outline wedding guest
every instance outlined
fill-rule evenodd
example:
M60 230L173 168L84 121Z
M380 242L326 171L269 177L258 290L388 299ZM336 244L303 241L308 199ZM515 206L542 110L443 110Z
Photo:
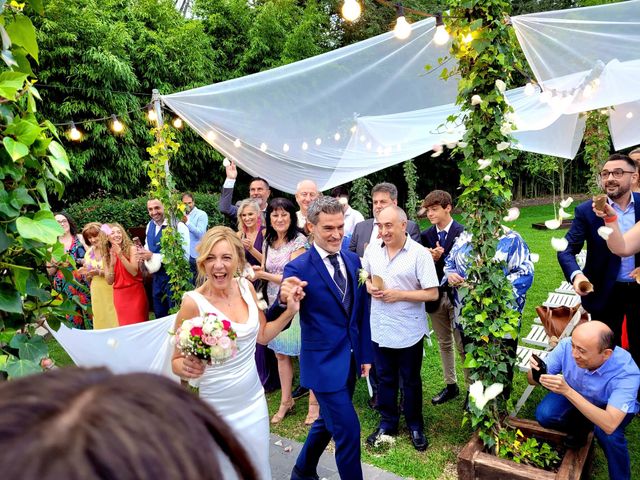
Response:
M53 287L56 292L65 296L74 302L76 310L75 314L67 314L66 318L72 327L80 329L93 329L93 322L91 312L91 303L90 290L85 278L78 269L83 265L86 248L72 218L64 212L55 213L55 219L62 228L64 233L57 239L63 246L66 253L72 258L75 265L70 262L52 263L47 266L47 271L53 278ZM65 270L73 277L73 281L68 281L64 274Z
M167 378L146 373L114 374L105 368L82 369L74 367L68 367L0 384L0 447L0 468L3 478L51 480L66 479L101 480L209 480L259 479L253 461L241 441L217 413L198 397Z
M252 266L261 266L263 258L262 254L264 235L264 230L259 205L254 199L245 199L238 205L238 235L242 242L245 252L246 262ZM257 344L255 358L259 376L262 384L266 392L270 392L280 388L280 383L278 371L278 364L274 351L264 345ZM254 285L260 295L263 295L262 288L263 281L256 279Z
M630 152L628 156L633 160L636 165L637 172L640 172L640 148L636 148ZM637 193L640 192L640 174L637 180L633 183L632 187L632 191Z
M106 274L105 277L108 284L113 285L114 299L114 304L117 314L118 321L120 326L143 322L148 320L148 306L146 293L143 284L143 279L139 264L138 248L132 242L123 227L116 222L110 225L111 230L107 242L103 244L102 250Z
M287 309L271 322L267 322L265 315L258 307L256 293L249 281L239 275L245 262L243 245L234 231L227 227L220 226L210 229L204 236L199 246L197 263L199 275L204 281L200 287L185 294L175 324L176 331L184 320L213 313L220 319L229 321L237 336L237 354L221 363L206 365L198 358L183 355L177 348L171 361L173 372L184 379L201 378L198 395L210 405L226 420L249 453L261 479L266 480L271 478L269 460L269 428L266 398L258 377L254 359L254 347L256 342L267 343L287 326L299 308L300 297L295 298L295 291L287 298Z
M295 196L296 201L299 207L299 211L296 212L297 224L298 228L305 230L307 226L306 223L307 211L310 204L320 195L316 183L312 180L304 179L297 184Z
M94 222L86 224L82 231L83 240L90 246L86 253L84 259L84 267L85 277L90 283L90 290L92 303L93 321L94 329L100 329L113 328L118 326L117 316L114 303L113 286L106 281L103 262L102 245L107 242L106 235L101 229L101 224Z
M232 204L232 200L233 192L238 173L235 163L232 159L226 169L226 179L223 186L219 201L219 208L220 212L235 220L237 216L237 207ZM249 197L257 202L265 222L264 213L267 207L269 198L271 192L269 184L265 179L258 177L254 177L249 184Z
M277 298L285 266L293 259L305 252L306 237L299 231L294 220L296 211L291 201L283 198L276 198L270 201L266 211L267 217L266 230L263 249L264 253L262 268L256 268L256 274L257 278L268 282L266 291L268 295L265 299L270 306L277 302ZM288 413L292 411L295 402L292 396L293 368L292 357L300 356L300 331L299 318L297 315L289 328L281 333L267 345L275 352L278 363L281 391L281 399L278 411L271 419L271 423L280 423ZM312 424L319 415L319 407L314 396L310 394L308 414L304 424Z
M185 192L182 196L182 202L186 205L185 214L182 218L182 221L186 226L189 232L189 242L190 254L189 258L190 266L193 277L192 283L195 284L197 273L196 262L197 254L196 247L202 237L208 228L208 216L206 212L197 208L194 203L193 194L189 192Z
M364 217L362 213L352 208L349 204L349 193L347 189L340 186L331 190L331 196L337 199L343 207L345 224L344 229L344 237L347 241L350 240L352 234L356 224L364 221Z

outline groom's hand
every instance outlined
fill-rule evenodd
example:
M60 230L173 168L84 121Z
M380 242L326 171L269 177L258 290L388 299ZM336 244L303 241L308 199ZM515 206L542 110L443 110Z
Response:
M285 305L289 296L303 289L307 286L308 282L303 281L296 277L288 277L282 281L280 288L280 302ZM304 293L301 294L304 296Z
M367 377L369 376L369 372L371 368L371 364L362 364L361 367L361 377Z

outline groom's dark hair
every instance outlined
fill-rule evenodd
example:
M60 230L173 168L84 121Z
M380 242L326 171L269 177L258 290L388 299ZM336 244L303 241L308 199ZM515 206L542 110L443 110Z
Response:
M339 213L343 214L342 204L335 198L330 196L320 196L311 203L307 211L307 221L313 225L317 225L320 213L324 213L330 215Z
M241 478L258 479L257 475L246 452L229 427L207 404L175 382L160 376L143 373L115 375L105 368L85 369L67 367L42 374L5 382L0 387L0 466L3 478L95 480L120 480L221 479L230 461Z

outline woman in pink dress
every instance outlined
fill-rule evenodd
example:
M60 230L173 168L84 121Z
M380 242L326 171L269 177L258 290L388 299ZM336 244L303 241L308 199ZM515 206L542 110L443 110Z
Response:
M137 248L131 241L123 227L117 223L110 224L111 232L108 236L108 241L103 250L103 258L106 272L106 281L113 286L114 303L118 320L120 326L134 324L148 320L148 305L141 272L138 263Z

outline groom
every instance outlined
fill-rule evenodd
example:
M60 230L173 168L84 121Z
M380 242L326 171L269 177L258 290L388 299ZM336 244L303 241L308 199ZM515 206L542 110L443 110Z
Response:
M304 254L287 264L284 270L281 300L285 298L290 288L308 285L300 311L301 337L300 372L301 385L313 390L319 403L321 416L313 425L298 457L291 476L292 480L319 479L316 470L319 459L333 436L336 447L336 461L341 479L358 480L363 478L360 460L360 425L352 400L357 375L367 376L372 359L372 352L369 319L369 299L365 287L358 285L358 272L362 264L355 253L340 251L344 232L344 218L342 206L335 198L319 197L309 207L307 213L307 225L314 240L313 246Z

